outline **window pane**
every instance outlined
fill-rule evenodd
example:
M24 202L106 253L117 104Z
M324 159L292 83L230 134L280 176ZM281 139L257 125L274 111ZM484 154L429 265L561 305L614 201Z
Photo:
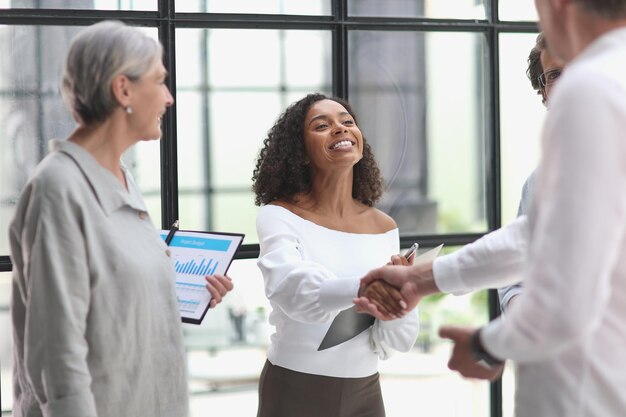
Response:
M75 9L98 10L157 10L157 0L0 0L0 8L29 8L52 9Z
M210 101L213 114L210 135L215 139L211 144L212 152L211 165L212 179L215 187L241 187L249 189L255 160L263 139L262 134L268 130L276 117L282 110L280 93L276 92L267 93L241 92L223 92L213 94ZM245 119L240 122L240 118Z
M256 416L258 397L257 393L259 376L266 359L266 350L269 345L269 338L273 330L268 321L270 306L264 294L263 279L254 259L233 261L228 273L235 283L234 289L217 308L210 310L200 326L183 324L183 330L189 370L190 405L190 417L202 417L207 415L207 410L228 410L228 415L237 416Z
M0 68L0 227L6 231L20 193L33 169L46 153L49 139L66 137L74 128L74 122L60 99L59 90L63 58L68 46L69 40L79 29L74 27L35 26L0 26L0 49L8 51ZM1 233L0 238L0 254L5 255L9 253L7 233Z
M292 102L313 91L331 91L331 33L323 31L221 30L182 29L177 31L177 67L181 69L177 102L179 188L194 195L193 199L180 200L181 221L185 228L204 230L219 230L246 233L245 243L258 243L254 225L255 209L253 196L250 192L252 175L256 158L266 134L280 113ZM194 204L201 204L203 210L213 211L200 214L200 207Z
M11 272L0 272L0 386L0 397L2 401L0 413L7 412L12 409L12 400L13 396L12 385L12 337L11 322L9 312L11 289Z
M157 228L161 229L161 190L160 141L156 140L144 141L138 143L127 151L123 158L126 165L131 171L136 182L143 195L145 204L153 222Z
M361 128L373 149L389 189L379 206L397 221L402 234L481 232L486 229L485 212L484 171L485 115L483 45L483 35L467 33L374 32L352 32L349 39L350 53L349 61L350 100L358 115Z
M20 193L34 168L47 152L49 139L66 139L76 126L60 95L59 88L65 56L71 38L82 28L55 26L0 26L0 49L9 52L0 66L0 227L6 231ZM159 145L158 141L139 144L124 157L139 186L146 195L146 202L155 223L160 227L160 180ZM0 255L8 254L7 234L0 234ZM142 29L156 39L157 29Z
M521 194L522 186L539 161L541 129L546 112L546 107L541 103L541 98L533 88L526 74L528 56L535 43L536 34L501 34L500 39L500 95L501 117L501 190L502 224L508 223L516 217Z
M348 0L348 11L350 15L357 16L400 17L454 18L459 19L486 19L484 0L387 0L383 1L377 0Z
M331 11L331 0L224 0L184 0L176 3L176 12L199 12L224 13L265 14L318 15L329 15Z
M507 0L499 0L499 16L500 20L523 21L537 21L538 19L535 7L533 1Z
M504 417L514 417L514 406L516 383L516 368L514 362L510 360L506 362L505 368L503 372L502 379L503 416Z
M244 244L257 243L256 232L256 216L258 208L254 205L254 196L252 192L238 193L227 193L216 191L212 206L214 224L219 225L220 230L241 232L245 234Z

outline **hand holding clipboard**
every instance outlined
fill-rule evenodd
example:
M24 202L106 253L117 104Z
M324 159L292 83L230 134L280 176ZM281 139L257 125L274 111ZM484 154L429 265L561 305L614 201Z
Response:
M176 271L176 290L180 314L183 322L196 324L200 324L208 309L219 303L224 295L233 288L232 281L225 275L244 238L243 234L208 232L182 231L178 229L179 224L176 220L169 231L162 230L160 234L166 243Z

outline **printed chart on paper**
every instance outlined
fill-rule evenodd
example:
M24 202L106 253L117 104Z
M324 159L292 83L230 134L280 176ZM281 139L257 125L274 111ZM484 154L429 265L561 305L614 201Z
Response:
M169 245L176 275L176 291L178 299L179 309L184 322L200 323L208 307L211 297L206 288L205 276L218 273L225 274L233 258L243 239L243 234L228 234L201 232L177 231ZM162 229L160 233L164 241L168 232Z

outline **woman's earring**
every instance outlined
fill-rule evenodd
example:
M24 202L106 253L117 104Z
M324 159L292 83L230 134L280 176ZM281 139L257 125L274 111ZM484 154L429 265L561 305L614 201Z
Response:
M126 113L130 115L131 113L132 115L133 111L131 107L129 106L128 105L125 109Z

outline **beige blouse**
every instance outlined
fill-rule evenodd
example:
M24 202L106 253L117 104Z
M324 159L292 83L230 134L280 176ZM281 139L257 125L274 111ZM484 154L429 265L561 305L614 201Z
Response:
M39 165L23 192L10 228L10 245L14 267L12 309L15 360L14 369L14 413L16 417L41 415L55 417L186 416L188 405L182 332L175 293L175 274L164 243L153 225L136 184L125 169L128 191L84 149L70 142L52 141L51 152Z

